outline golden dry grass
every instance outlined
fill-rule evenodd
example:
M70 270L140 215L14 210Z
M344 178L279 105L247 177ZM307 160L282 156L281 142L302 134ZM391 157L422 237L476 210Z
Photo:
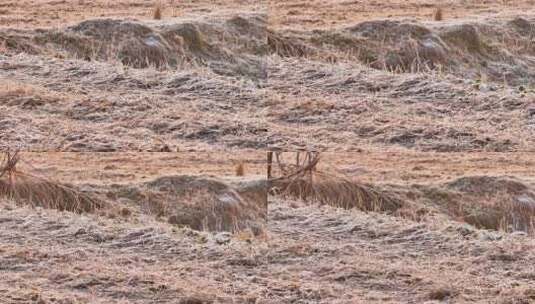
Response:
M18 152L11 153L5 152L0 167L0 196L14 200L16 203L53 209L64 210L78 213L87 212L92 212L103 207L104 205L103 201L81 192L69 186L40 177L23 172L17 169L17 165L20 160Z
M520 231L524 231L530 234L534 234L535 221L535 206L524 205L508 198L504 198L504 200L491 202L488 206L483 205L484 209L473 212L468 214L463 217L463 220L470 224L471 224L478 228L497 230L507 232Z
M241 162L237 164L235 172L236 174L234 175L239 176L244 176L245 174L245 165Z
M153 11L153 19L157 20L161 20L162 18L162 5L160 1L156 2Z
M434 21L443 21L443 11L441 7L437 7L439 8L436 8L433 14L433 17Z
M367 185L356 182L340 176L335 176L322 172L312 172L310 175L290 179L277 181L273 184L277 192L283 196L305 201L311 203L315 203L349 209L355 208L363 211L386 212L394 212L402 207L402 203L396 199L381 191Z
M315 152L307 152L302 155L299 151L295 155L295 164L282 163L281 158L281 153L277 153L277 162L280 170L284 175L271 181L271 187L273 192L283 196L305 201L311 203L316 203L348 209L356 208L365 211L374 211L393 212L402 207L401 202L374 188L351 180L345 177L339 176L333 173L329 173L317 170L317 166L320 160L320 154Z
M316 29L349 25L365 21L392 18L396 19L409 17L416 20L427 20L431 18L434 10L433 6L437 1L408 0L364 1L353 1L339 0L323 1L317 0L301 2L282 0L269 0L270 12L270 25L274 28L297 29ZM515 5L501 0L488 0L484 1L448 1L448 18L455 19L473 19L483 15L493 15L498 14L502 16L516 15L520 11L529 11L534 3L530 0L520 0L514 1Z
M413 166L416 173L422 171L424 178L419 180L419 185L411 185L406 182L412 178L418 181L418 175L411 176L411 169L385 164L375 168L370 162L370 156L363 154L358 160L349 156L345 158L340 153L323 153L321 164L318 157L312 160L313 165L308 167L284 164L283 169L277 168L286 175L271 180L271 192L282 197L348 209L355 209L388 213L415 221L424 221L428 218L438 215L454 220L467 223L478 228L508 232L521 231L533 234L535 225L535 209L533 188L526 177L521 179L502 177L505 172L495 164L494 171L489 171L483 176L467 176L466 173L473 172L482 166L487 168L492 155L487 153L488 157L475 159L480 162L476 169L475 164L469 164L470 158L463 165L465 176L460 178L455 174L445 177L444 182L434 183L429 181L429 176L424 167L433 167L435 163L443 162L448 158L435 161L431 159L421 159L422 166ZM350 164L360 163L372 172L381 172L381 176L369 178L369 174L361 174L357 180L354 173L334 164ZM397 185L380 183L379 179L385 180L385 176L395 174L403 180L396 180ZM443 168L448 167L453 171L459 165L457 160L455 165L445 163ZM392 157L378 157L380 161L394 160L399 156ZM508 168L516 170L511 161ZM408 162L412 164L417 163L414 158ZM441 170L435 167L434 174ZM344 171L351 177L344 177ZM394 172L384 171L388 168ZM388 180L394 180L391 175Z

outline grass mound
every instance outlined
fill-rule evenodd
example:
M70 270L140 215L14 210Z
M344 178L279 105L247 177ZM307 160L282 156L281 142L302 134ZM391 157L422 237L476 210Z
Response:
M144 22L131 19L113 19L107 18L87 20L72 26L56 29L18 31L10 29L0 30L0 45L9 53L15 54L21 52L64 58L73 58L91 61L105 61L116 62L136 68L154 67L160 69L205 66L219 74L257 78L263 78L266 72L262 60L267 50L265 17L253 14L249 15L205 19L175 20Z
M0 196L14 200L16 203L74 212L78 213L87 212L92 212L103 207L103 202L79 191L67 185L55 182L19 171L16 167L20 159L18 153L6 153L4 156L0 166Z
M465 221L477 227L489 229L509 231L522 231L533 233L535 226L535 192L522 182L509 178L482 176L473 176L458 179L445 185L449 189L453 190L461 194L456 214Z
M468 223L478 228L504 231L508 232L519 231L530 233L535 232L535 192L526 184L518 180L506 177L482 176L468 176L435 186L417 186L412 199L416 206L430 207L438 213L447 215L451 219Z
M272 54L276 54L282 57L306 57L314 54L313 48L308 47L305 43L300 42L296 39L285 37L274 32L270 31L267 36L269 51Z
M161 177L149 182L121 189L115 194L119 197L126 198L141 206L143 211L156 216L165 218L169 223L189 227L196 230L205 231L221 231L236 232L249 229L256 235L263 233L267 212L267 188L263 185L246 184L238 186L232 186L227 183L217 179L194 176L182 175L178 176L169 176Z
M168 41L152 28L139 22L113 19L96 19L82 22L64 31L60 31L52 34L59 36L53 40L56 41L65 49L74 53L76 57L80 57L88 59L105 60L118 60L124 64L138 68L144 68L149 66L162 67L169 65L173 65L177 63L176 59L181 53L181 46L179 41Z
M430 72L449 73L478 80L482 79L501 82L505 80L510 84L525 84L533 75L533 34L535 23L533 19L516 18L506 22L501 21L479 20L475 22L460 21L423 23L397 20L375 20L362 22L349 27L307 32L273 32L269 34L268 41L271 53L276 53L283 57L311 57L318 59L331 61L356 60L376 69L402 73L411 73Z

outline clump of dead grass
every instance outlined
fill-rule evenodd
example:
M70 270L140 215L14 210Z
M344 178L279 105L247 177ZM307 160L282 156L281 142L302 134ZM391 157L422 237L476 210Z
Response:
M436 21L443 21L443 11L441 7L437 7L439 8L436 8L433 14L433 19Z
M48 104L52 104L60 102L64 100L65 96L52 92L44 88L19 82L6 80L0 84L0 103L10 106L17 106L26 109L31 109Z
M482 228L505 231L509 232L514 231L524 231L530 233L535 232L535 193L525 184L520 181L508 178L501 177L481 176L470 176L458 179L445 185L449 189L456 191L460 196L455 213L465 221L477 227Z
M427 296L429 300L435 300L442 301L453 295L451 294L453 294L451 290L447 288L438 288L430 291Z
M0 162L0 196L14 200L17 204L21 204L68 211L79 213L86 212L91 212L103 207L103 202L79 191L69 186L40 177L26 173L18 169L17 165L20 161L20 154L17 152L6 152L3 156Z
M160 1L158 1L157 3L156 1L153 11L153 19L157 20L161 20L162 18L162 5Z
M535 230L535 193L529 186L518 180L505 177L483 176L465 176L435 187L420 187L422 197L417 199L417 204L430 206L458 221L465 222L477 228L495 230L507 232L522 231L532 234Z
M243 163L241 162L237 164L236 168L235 172L236 170L236 176L244 176L245 174L245 167Z
M267 35L268 45L271 53L276 54L282 57L303 57L312 55L313 53L312 49L300 42L294 39L281 36L275 33L270 31Z
M298 152L296 156L296 165L283 164L280 159L280 153L276 155L280 171L284 173L282 177L277 178L270 180L272 192L288 197L309 202L329 205L346 209L351 209L356 208L364 211L387 212L394 212L403 206L400 201L370 186L358 183L347 178L333 174L317 170L317 165L320 159L319 153L307 152L302 160Z
M507 232L522 231L532 234L535 232L535 206L532 202L528 201L519 200L513 197L509 193L504 192L491 196L485 196L474 198L475 195L466 199L466 203L460 208L459 216L466 222L479 228L489 229L503 231Z
M131 186L125 187L115 194L119 197L130 200L140 205L141 211L167 221L171 224L200 231L225 231L233 233L245 230L249 230L256 235L263 234L267 212L267 188L264 183L246 182L239 184L231 185L221 180L197 176L177 175L175 176L163 176L151 181Z

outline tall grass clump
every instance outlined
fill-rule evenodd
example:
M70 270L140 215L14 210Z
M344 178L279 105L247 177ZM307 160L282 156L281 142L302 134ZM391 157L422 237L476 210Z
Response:
M241 162L237 164L236 168L235 172L236 170L236 176L244 176L245 174L245 167L243 163Z
M45 208L55 209L69 211L78 213L87 212L92 212L104 206L102 201L79 191L70 186L56 182L21 171L17 166L20 161L20 154L17 152L5 152L0 160L0 196L13 200L18 204L24 205L39 206Z
M434 21L443 21L443 12L442 8L438 7L439 8L436 8L433 14L433 17Z
M157 3L156 1L153 11L153 19L157 20L161 20L162 18L162 5L160 1L158 1Z
M356 182L344 177L318 170L317 166L320 160L319 153L307 152L303 159L299 153L296 154L295 165L290 165L282 163L280 159L280 153L275 155L279 168L283 175L279 177L270 180L272 192L287 197L300 200L311 203L317 203L323 205L329 205L346 209L351 209L355 208L365 211L388 212L394 212L402 206L401 202L378 190L370 186Z

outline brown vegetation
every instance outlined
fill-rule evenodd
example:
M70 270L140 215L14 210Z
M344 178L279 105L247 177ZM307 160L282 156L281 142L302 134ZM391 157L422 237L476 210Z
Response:
M421 0L349 1L227 0L164 1L154 0L35 1L21 0L0 3L0 152L16 148L37 153L6 153L0 161L0 270L0 303L319 303L410 303L414 302L529 303L534 300L535 226L535 157L534 20L531 0L450 1L447 6Z
M443 21L443 11L441 7L437 7L439 8L436 8L433 14L433 20L436 21Z
M346 178L323 172L316 170L320 159L320 154L311 152L305 153L303 159L300 159L301 152L296 152L296 165L285 163L281 160L281 153L277 153L277 163L283 176L270 180L271 191L275 194L312 203L324 204L347 209L356 208L363 211L390 212L394 212L401 207L401 203L392 198L369 186L352 181Z
M100 200L77 190L72 187L22 172L17 169L17 164L20 160L17 152L12 153L8 152L4 154L4 157L0 167L0 197L11 199L17 203L69 211L78 213L85 212L92 212L103 207L104 203Z
M162 5L160 1L159 1L155 3L153 11L153 19L158 20L162 19Z
M318 168L320 156L316 153L307 153L303 162L299 162L300 153L296 152L296 165L281 162L283 153L277 153L277 159L282 177L270 179L271 193L287 199L301 200L312 204L327 205L349 209L355 208L360 210L386 213L418 221L438 215L470 224L478 228L497 230L506 232L523 231L531 234L535 232L535 190L521 181L504 177L482 176L467 176L436 185L430 184L392 187L366 184L352 180L337 173L327 173Z
M244 176L245 174L245 165L243 163L239 163L236 165L235 174L237 176Z
M218 153L22 153L16 170L38 172L74 183L71 189L84 189L84 193L103 197L119 216L102 216L100 212L82 215L50 209L34 209L5 197L0 198L0 257L10 263L4 269L7 279L0 282L0 302L30 302L34 299L89 303L112 302L118 298L141 302L160 301L257 302L269 299L281 304L305 301L326 304L341 300L371 303L425 301L459 301L488 302L489 295L505 303L511 299L528 303L534 289L529 269L525 265L535 259L535 243L518 221L510 221L511 229L495 230L467 222L461 215L494 213L503 197L529 206L532 189L535 154L383 152L379 153L273 153L271 189L268 206L265 151L250 154ZM285 187L284 178L295 181L296 190L283 193L272 188L278 181ZM395 208L377 208L371 203L386 198L395 198ZM236 164L247 163L247 177L235 177ZM502 206L517 216L530 209ZM4 162L3 168L13 168L14 156ZM227 223L238 224L240 230L233 230ZM236 294L236 287L250 292ZM416 218L409 215L424 209ZM36 288L27 289L28 281Z

